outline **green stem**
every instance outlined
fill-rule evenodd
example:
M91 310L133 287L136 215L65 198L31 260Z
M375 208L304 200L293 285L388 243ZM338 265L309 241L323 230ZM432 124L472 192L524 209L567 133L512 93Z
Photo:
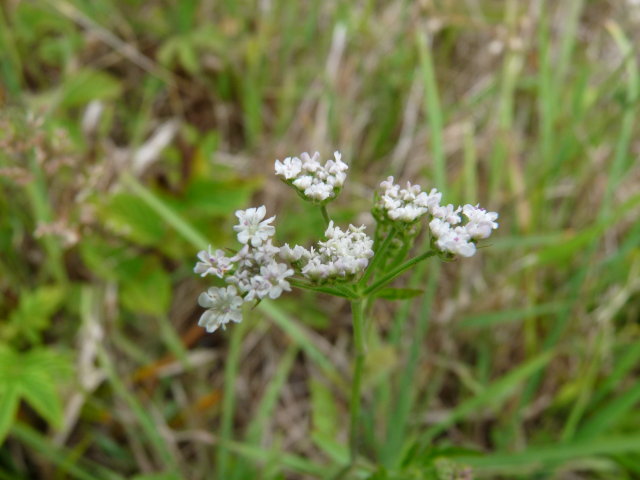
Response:
M353 321L354 351L355 354L350 403L350 462L352 466L357 459L359 443L358 429L361 403L361 389L365 355L364 320L364 301L360 299L351 301Z
M363 294L365 296L369 296L373 294L383 287L395 278L416 264L432 256L436 255L437 251L430 250L404 263L390 272L365 290Z
M380 261L383 256L394 238L397 234L397 230L392 227L391 230L383 242L380 247L376 252L369 265L364 275L361 280L361 285L366 285L367 280L371 277Z
M327 227L331 221L327 210L326 205L322 204L320 208L321 210L322 215L326 225Z
M289 278L287 281L293 286L297 288L318 292L332 295L337 296L344 298L351 299L356 298L356 295L351 292L344 289L339 289L336 287L325 287L321 286L313 285L302 280L295 279Z

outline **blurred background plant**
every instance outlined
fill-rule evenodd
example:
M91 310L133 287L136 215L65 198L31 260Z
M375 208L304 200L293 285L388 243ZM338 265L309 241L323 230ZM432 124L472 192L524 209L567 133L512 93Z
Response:
M327 477L346 461L350 329L348 304L298 292L259 306L238 328L208 336L196 324L200 312L195 301L204 284L191 272L198 249L228 244L234 210L261 203L277 214L279 241L300 242L323 232L323 217L290 197L272 173L273 160L308 150L340 151L351 167L348 192L333 206L332 217L347 222L371 222L365 211L379 181L387 175L441 189L452 203L476 202L501 213L499 234L470 261L427 266L399 284L425 290L424 296L381 304L374 310L364 388L365 453L370 462L352 474L370 479L561 478L637 478L640 474L639 400L640 181L638 129L640 5L634 1L593 0L541 1L504 0L351 2L99 0L7 0L0 5L0 313L0 470L2 478L270 479Z

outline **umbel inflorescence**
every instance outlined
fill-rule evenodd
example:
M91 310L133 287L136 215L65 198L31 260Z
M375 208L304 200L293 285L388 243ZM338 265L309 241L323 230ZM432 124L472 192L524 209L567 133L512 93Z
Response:
M230 257L223 251L209 248L198 253L198 261L193 271L203 277L210 275L222 279L227 286L209 288L199 296L198 302L205 310L198 323L211 333L229 322L241 322L243 304L257 302L265 298L277 299L284 291L290 291L292 283L304 287L342 285L355 285L367 279L371 272L364 275L374 256L374 242L365 232L365 226L341 228L328 219L325 206L338 195L344 184L348 167L342 160L339 152L334 152L334 158L321 164L317 152L312 156L305 152L298 157L290 157L275 162L275 173L287 184L296 190L300 197L321 207L328 223L323 239L309 248L299 245L274 245L275 228L272 224L276 216L265 219L266 206L237 211L238 224L233 227L241 247ZM460 255L467 258L475 254L477 240L488 238L498 225L495 221L499 214L471 205L441 205L442 194L434 188L429 193L423 192L419 185L406 184L406 189L395 183L393 177L389 177L380 184L372 210L377 230L387 233L413 231L423 218L427 217L433 249L444 256ZM375 249L375 255L384 255L384 242ZM383 266L385 262L372 262Z

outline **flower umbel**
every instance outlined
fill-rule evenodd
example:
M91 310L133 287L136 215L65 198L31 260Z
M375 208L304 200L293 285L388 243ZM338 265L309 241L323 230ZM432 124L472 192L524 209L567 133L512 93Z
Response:
M327 160L323 166L318 160L320 155L317 151L311 156L306 152L302 153L299 157L287 157L283 161L275 160L275 172L288 184L292 186L306 199L315 203L325 203L335 198L343 186L349 166L341 160L341 152L335 151L333 159Z
M198 325L202 326L210 333L215 332L221 325L223 329L229 321L237 323L242 321L242 316L241 307L244 300L238 295L235 286L229 286L225 288L220 288L212 287L206 292L201 293L198 299L199 305L207 309L200 318Z
M241 305L246 302L258 302L266 298L275 299L294 286L328 292L351 299L362 300L367 293L377 291L412 264L409 260L406 267L399 264L409 251L420 227L419 220L426 216L431 236L432 250L419 256L423 259L439 251L447 256L471 257L476 253L478 241L489 237L497 226L498 214L469 204L460 207L451 204L441 205L442 194L433 187L428 194L418 185L407 182L404 189L391 176L381 183L373 209L374 218L378 221L375 240L380 242L374 255L374 242L365 232L365 227L350 225L344 231L330 220L325 204L336 197L345 182L348 165L341 160L341 154L336 151L333 158L323 164L319 162L319 152L274 161L276 174L286 183L296 189L303 198L319 205L327 226L323 238L309 248L299 245L274 245L275 228L272 224L276 216L267 218L265 205L235 211L238 222L233 228L242 247L230 258L221 250L208 249L199 252L194 272L203 277L213 275L227 282L227 287L213 287L199 296L199 304L206 309L198 323L211 332L228 323L242 321ZM392 274L387 273L367 288L366 282L386 265L393 267Z

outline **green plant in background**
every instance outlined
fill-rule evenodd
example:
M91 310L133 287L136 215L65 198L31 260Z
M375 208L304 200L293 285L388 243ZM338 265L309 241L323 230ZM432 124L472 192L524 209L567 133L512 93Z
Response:
M470 257L476 253L476 241L488 238L496 227L498 214L468 204L461 207L440 204L443 195L434 188L427 195L420 186L409 183L402 189L391 176L380 184L382 191L376 195L372 212L376 222L376 244L365 232L365 226L357 227L351 225L344 231L335 225L327 210L327 204L336 198L345 183L348 167L342 160L339 152L334 152L334 158L321 164L318 151L312 156L306 153L275 162L276 173L287 184L294 188L302 199L318 206L327 224L324 239L308 249L300 245L275 247L273 240L276 230L272 223L276 217L265 218L266 206L235 212L239 222L234 228L243 247L229 258L223 250L204 250L199 253L195 273L220 279L227 283L227 287L212 287L200 295L198 303L206 309L198 323L211 333L231 322L241 323L243 303L256 304L265 298L276 299L293 286L310 291L346 298L351 305L354 353L354 362L350 396L349 463L335 478L342 478L354 467L360 458L361 430L360 419L362 386L367 343L367 333L371 328L371 318L368 312L376 298L395 299L411 298L423 292L418 289L388 288L395 279L428 258L436 256L448 261L457 256ZM425 217L429 218L431 249L406 260ZM218 470L220 478L226 477L225 463L226 447L223 442L220 448Z
M638 181L639 7L633 0L359 2L92 0L46 0L4 2L0 7L0 107L5 121L0 127L0 315L2 428L7 434L0 450L1 478L126 478L207 479L224 470L224 480L329 478L350 462L347 437L352 344L350 298L317 296L320 288L345 289L348 285L309 279L276 254L295 274L283 281L314 286L271 301L268 294L254 309L244 303L242 323L210 336L197 326L199 283L187 266L194 250L230 244L233 212L253 203L278 212L277 239L308 248L328 227L316 210L324 201L293 203L278 183L262 175L285 149L341 145L351 164L349 201L342 196L329 205L334 225L360 224L372 184L390 174L437 186L452 203L487 202L502 213L501 232L486 252L467 261L419 262L406 276L406 288L381 287L375 297L397 300L365 304L367 351L363 367L357 467L346 474L381 479L448 479L472 475L481 479L633 479L640 475L638 280L640 235ZM395 265L434 248L429 236L400 229L366 282L370 287ZM379 252L391 230L367 231ZM16 141L6 142L16 127L22 132ZM215 287L231 286L217 277Z

